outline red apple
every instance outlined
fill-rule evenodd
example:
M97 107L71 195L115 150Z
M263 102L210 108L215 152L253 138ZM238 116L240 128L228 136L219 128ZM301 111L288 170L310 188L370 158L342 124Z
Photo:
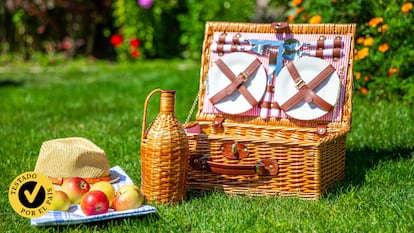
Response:
M90 190L99 190L105 193L108 199L110 204L111 204L114 198L115 192L114 188L111 183L110 183L106 181L99 181L91 186Z
M80 177L74 177L68 179L64 181L61 187L61 190L65 192L69 197L71 203L78 204L80 201L83 195L87 193L89 191L90 187L89 183L84 179Z
M60 190L55 190L55 192L53 200L51 205L49 209L51 210L62 211L67 211L70 207L71 203L69 198L67 194L64 192Z
M141 193L140 190L137 186L133 185L123 185L116 193L114 199L112 203L112 206L115 211L119 211L137 208L141 206L144 202L144 197Z
M92 190L85 194L82 198L80 202L80 206L83 213L88 216L100 214L107 213L109 208L109 202L107 197L104 192L103 192L99 190Z

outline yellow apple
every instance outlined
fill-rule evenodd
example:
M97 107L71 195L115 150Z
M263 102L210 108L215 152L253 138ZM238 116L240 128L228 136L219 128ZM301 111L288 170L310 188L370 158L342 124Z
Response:
M126 190L130 190L130 189L134 190L138 192L140 192L140 188L137 186L133 184L126 184L122 186L117 190L117 193L121 193L125 191Z
M112 203L112 206L115 211L119 211L137 208L141 206L144 202L144 197L141 193L139 188L138 187L134 185L129 184L121 187L119 189L116 193L114 199Z
M68 211L69 207L70 209L71 202L67 194L64 192L60 190L55 190L54 198L50 207L49 210L62 211Z
M114 198L115 192L114 188L111 183L110 183L106 181L101 181L96 183L91 186L90 190L99 190L103 192L104 192L107 197L109 201L109 203L113 203L112 202Z

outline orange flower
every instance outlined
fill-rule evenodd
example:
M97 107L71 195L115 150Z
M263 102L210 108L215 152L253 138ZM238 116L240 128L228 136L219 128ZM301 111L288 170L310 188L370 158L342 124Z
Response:
M316 16L312 16L309 20L309 24L317 24L321 23L322 19L323 18L319 15L314 15Z
M292 3L293 6L298 6L302 4L302 0L293 0Z
M364 37L361 37L357 38L356 42L357 44L361 44L364 43L365 38Z
M366 87L362 87L360 90L361 93L365 95L368 94L368 89Z
M384 34L387 29L388 31L388 24L383 24L379 29L378 27L378 32L380 32Z
M401 11L405 13L407 13L412 9L413 5L411 2L409 2L405 3L401 8Z
M390 77L394 74L398 74L399 73L399 69L394 67L393 67L389 69L388 73L388 77Z
M365 82L369 82L370 81L370 77L369 76L365 76L364 79Z
M303 10L303 8L301 7L299 7L295 10L295 14L300 14Z
M295 16L291 15L289 15L287 19L289 23L290 22L293 22L295 20Z
M360 79L361 75L361 73L360 72L356 72L355 75L355 79L358 80Z
M369 26L371 27L375 27L379 24L383 22L383 18L381 17L374 17L376 18L372 18L368 23Z
M381 53L382 53L386 52L389 48L389 45L386 43L384 43L380 45L378 49Z
M369 52L369 48L367 47L366 47L362 48L363 49L357 51L355 58L357 60L361 60L368 56Z
M364 46L368 46L368 47L373 45L374 39L371 37L369 37L365 39L363 43Z
M336 0L332 0L332 3L336 3L337 1Z

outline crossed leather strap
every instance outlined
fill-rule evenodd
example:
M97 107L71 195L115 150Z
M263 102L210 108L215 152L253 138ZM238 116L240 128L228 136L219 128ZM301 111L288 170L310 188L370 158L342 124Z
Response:
M332 105L324 100L315 93L313 89L317 87L331 75L335 70L330 64L323 70L311 81L307 85L301 78L295 66L290 61L286 66L294 82L296 87L299 91L292 97L282 105L280 107L283 111L287 111L294 106L303 99L308 103L312 102L317 105L321 109L326 111L330 111L333 107Z
M224 98L231 95L234 91L239 90L243 97L248 101L251 106L254 106L258 104L257 100L254 98L244 85L244 83L248 81L248 78L260 67L261 63L257 58L242 72L236 76L226 64L220 59L215 62L218 67L226 76L231 82L230 84L210 98L210 101L215 104Z

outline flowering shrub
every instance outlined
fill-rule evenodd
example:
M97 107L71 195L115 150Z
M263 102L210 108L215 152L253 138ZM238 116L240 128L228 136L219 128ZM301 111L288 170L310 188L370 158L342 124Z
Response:
M255 1L250 1L228 0L208 1L186 0L166 0L162 1L144 0L129 1L123 0L114 0L112 5L113 7L113 15L115 26L119 28L118 34L122 35L125 38L131 38L135 37L140 38L142 43L140 49L140 57L151 58L166 58L177 57L194 58L198 59L201 55L202 43L204 36L204 32L205 22L209 20L224 21L249 21L254 13ZM117 49L118 57L125 58L129 52L125 47L122 51L119 47Z
M125 42L123 36L120 34L114 34L110 37L110 41L113 46L117 49L119 59L124 60L132 58L133 59L137 59L140 55L139 49L141 42L138 38L131 38L129 41Z
M117 34L121 35L127 41L121 46L116 48L118 55L118 60L122 60L136 56L142 58L148 59L161 57L166 58L176 56L182 48L178 45L178 38L180 34L179 25L176 18L178 13L182 8L181 1L173 0L158 1L148 0L137 0L133 1L121 0L114 0L112 5L113 11L114 26L118 28ZM139 38L139 46L134 46L140 49L134 49L133 42L134 38Z
M413 3L409 1L395 0L385 0L381 1L373 0L360 1L334 0L329 1L307 0L291 0L287 18L290 22L305 23L357 23L357 32L355 44L354 79L354 84L355 90L364 95L375 98L385 98L391 100L402 100L407 103L414 104L414 73L411 68L414 64L414 37L412 36L414 19L413 12Z

